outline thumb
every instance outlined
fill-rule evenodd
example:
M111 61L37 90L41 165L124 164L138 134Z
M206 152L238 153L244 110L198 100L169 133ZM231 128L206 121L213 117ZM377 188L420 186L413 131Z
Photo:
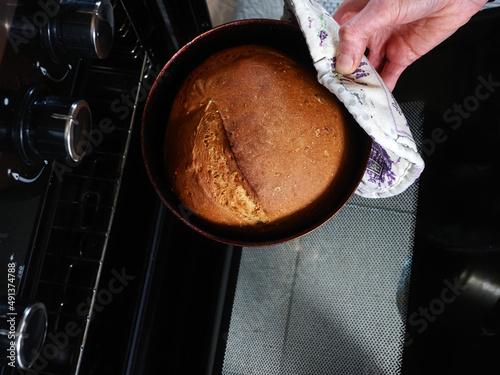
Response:
M349 21L340 27L339 32L339 42L336 54L336 62L335 69L341 74L351 74L358 68L367 46L368 42L368 37L362 29L358 28L354 22Z

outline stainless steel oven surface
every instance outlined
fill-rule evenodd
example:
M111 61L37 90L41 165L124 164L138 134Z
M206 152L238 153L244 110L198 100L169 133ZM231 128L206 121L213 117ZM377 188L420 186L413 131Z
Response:
M279 17L281 1L219 0L0 0L0 374L230 374L495 374L500 341L500 201L497 192L500 85L500 10L494 7L483 10L451 38L409 67L393 92L407 118L427 167L414 187L391 199L369 200L354 196L339 214L315 232L286 244L262 248L239 248L208 240L178 221L161 202L150 183L142 160L140 137L142 110L155 78L169 58L185 44L214 25L243 17ZM326 1L321 2L332 12L341 1Z

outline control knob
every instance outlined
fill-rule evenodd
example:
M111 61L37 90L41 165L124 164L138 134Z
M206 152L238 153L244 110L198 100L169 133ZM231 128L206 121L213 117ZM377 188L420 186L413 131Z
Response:
M92 56L100 58L106 58L111 49L114 36L114 21L113 6L109 0L62 0L60 4L58 13L49 23L45 31L45 37L55 56L60 57L68 54L77 57L85 57Z
M76 100L49 95L46 90L36 87L30 90L26 96L23 105L17 127L13 135L14 142L17 146L21 157L28 165L35 165L44 160L68 160L74 163L80 162L85 155L89 144L89 137L92 122L91 113L88 103L84 100Z

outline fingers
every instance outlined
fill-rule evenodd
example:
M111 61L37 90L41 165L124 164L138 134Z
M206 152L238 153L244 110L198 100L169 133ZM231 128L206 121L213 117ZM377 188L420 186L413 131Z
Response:
M381 54L377 51L373 52L371 50L369 56L368 54L368 59L376 71L379 72L383 69L384 65L386 62L386 56L385 56Z
M400 65L390 61L386 61L385 65L379 75L386 84L390 91L393 91L399 78L407 66Z
M334 14L333 17L338 24L341 25L343 24L361 11L365 6L369 0L344 0L340 5Z

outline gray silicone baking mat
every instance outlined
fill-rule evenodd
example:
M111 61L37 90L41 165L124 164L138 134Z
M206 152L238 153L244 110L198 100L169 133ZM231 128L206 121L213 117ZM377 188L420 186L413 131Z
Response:
M354 196L340 212L326 224L303 238L278 246L243 249L229 331L223 369L224 375L263 374L267 375L290 374L340 374L344 375L383 374L399 374L404 341L406 310L405 297L407 293L415 224L418 184L414 184L410 189L396 197L375 200ZM423 106L419 103L401 103L418 144L420 138Z

